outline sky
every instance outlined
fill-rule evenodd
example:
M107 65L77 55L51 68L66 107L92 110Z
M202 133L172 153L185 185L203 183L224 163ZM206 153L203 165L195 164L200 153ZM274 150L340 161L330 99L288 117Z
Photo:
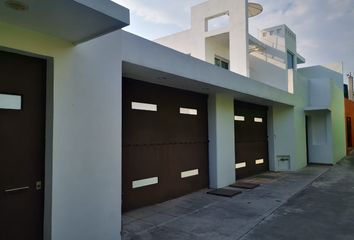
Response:
M341 61L344 65L344 73L354 72L354 0L252 0L262 5L264 10L260 15L250 18L249 23L249 30L252 35L259 38L259 30L277 25L286 24L297 36L297 51L306 59L306 63L300 66L306 66L326 64ZM190 28L190 7L207 0L113 0L116 2L130 9L131 24L123 30L125 30L151 40Z

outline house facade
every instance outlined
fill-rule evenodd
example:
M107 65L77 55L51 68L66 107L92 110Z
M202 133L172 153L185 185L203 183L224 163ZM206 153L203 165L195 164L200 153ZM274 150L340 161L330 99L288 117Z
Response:
M129 24L129 10L108 0L92 0L10 1L0 3L0 102L1 162L4 167L0 168L0 206L3 217L0 226L0 239L121 239L121 212L170 199L206 187L217 188L229 185L237 179L264 171L295 171L304 167L309 163L334 164L345 155L345 135L342 68L340 64L302 68L296 66L305 60L296 51L295 35L284 25L265 31L259 41L248 34L248 16L259 13L259 5L249 5L247 1L207 1L213 6L218 2L222 3L212 12L205 12L210 8L203 4L195 7L192 13L192 29L199 33L188 32L191 49L182 49L186 44L180 39L169 42L181 44L181 48L160 40L166 47L120 30ZM205 19L211 16L224 15L226 10L233 23L226 31L218 29L205 33ZM273 41L284 41L279 46Z

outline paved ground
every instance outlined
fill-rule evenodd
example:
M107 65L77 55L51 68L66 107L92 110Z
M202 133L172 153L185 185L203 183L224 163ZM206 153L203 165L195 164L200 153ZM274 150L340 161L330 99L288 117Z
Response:
M285 239L290 240L294 239L329 240L337 239L342 240L354 240L354 157L352 156L343 160L320 177L303 191L300 192L254 228L254 229L242 238L242 240L254 240L258 239L267 240L276 240Z
M286 226L284 218L294 215L304 214L302 208L310 208L312 212L310 216L315 215L314 211L324 212L322 216L329 213L323 209L312 209L311 206L316 205L319 200L328 208L334 203L340 203L327 199L333 197L331 193L327 193L326 187L332 187L337 181L332 178L349 170L344 170L339 166L334 168L328 174L329 166L311 166L295 173L288 173L275 180L267 181L258 188L251 190L244 190L243 193L232 198L225 198L206 194L204 190L163 203L126 213L123 217L122 235L124 240L152 239L165 240L191 239L216 240L247 239L290 239L288 235L294 236L294 239L306 239L292 234L297 234L296 229L303 227L303 231L311 232L312 227L307 227L303 222L311 222L306 215L305 219L293 222L289 220ZM303 197L306 201L302 199L303 193L298 193L306 187L324 192L324 196L318 195ZM333 176L330 181L311 183L317 178L325 173L329 176ZM352 165L343 162L344 166ZM312 192L305 189L305 193ZM354 176L350 179L354 182ZM317 201L316 197L322 197ZM297 202L299 206L294 206ZM320 214L317 219L321 219Z

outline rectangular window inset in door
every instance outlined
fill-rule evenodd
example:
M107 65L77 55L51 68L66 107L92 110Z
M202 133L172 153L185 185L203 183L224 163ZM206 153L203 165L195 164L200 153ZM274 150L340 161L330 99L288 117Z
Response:
M0 109L17 110L21 110L22 104L22 98L20 95L4 94L0 94Z
M347 139L347 147L352 147L352 130L351 121L351 117L347 117L346 119L346 123Z

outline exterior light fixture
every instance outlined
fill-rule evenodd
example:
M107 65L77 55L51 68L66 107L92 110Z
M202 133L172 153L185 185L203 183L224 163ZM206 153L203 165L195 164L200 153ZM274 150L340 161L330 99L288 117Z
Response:
M16 11L25 11L29 9L28 5L25 4L19 1L13 0L9 0L5 2L5 4L7 7Z

